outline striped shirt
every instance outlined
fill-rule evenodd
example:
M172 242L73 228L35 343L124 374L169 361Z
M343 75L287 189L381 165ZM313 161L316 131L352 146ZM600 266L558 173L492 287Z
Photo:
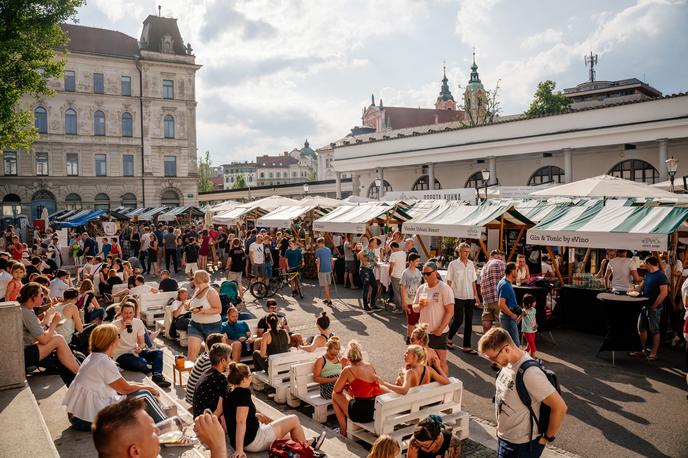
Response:
M494 304L498 303L497 283L505 276L505 264L502 260L496 259L491 259L482 269L480 279L480 287L483 303L490 304Z
M185 401L193 406L194 392L197 384L202 375L208 371L212 367L210 361L208 352L203 352L197 359L192 370L191 370L187 384Z

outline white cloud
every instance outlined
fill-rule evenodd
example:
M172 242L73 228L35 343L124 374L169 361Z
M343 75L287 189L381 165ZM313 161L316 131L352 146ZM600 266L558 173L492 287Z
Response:
M563 35L561 31L554 30L554 29L549 28L544 31L540 33L532 35L528 37L521 43L521 47L529 49L541 46L547 44L556 43L560 42Z

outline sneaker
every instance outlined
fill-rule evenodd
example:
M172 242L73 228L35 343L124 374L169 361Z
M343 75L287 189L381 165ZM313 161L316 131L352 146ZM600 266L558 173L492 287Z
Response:
M322 431L318 437L314 438L311 444L311 447L315 450L319 450L323 443L324 443L325 437L325 431Z
M171 386L171 383L165 379L165 377L161 374L156 374L158 375L153 375L152 380L155 384L162 388L166 388Z

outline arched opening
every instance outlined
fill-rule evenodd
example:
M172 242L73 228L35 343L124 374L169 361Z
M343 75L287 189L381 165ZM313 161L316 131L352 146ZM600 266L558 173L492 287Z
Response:
M99 136L105 136L105 114L99 110L94 113L94 135Z
M74 109L70 108L65 111L65 134L77 135L77 114Z
M132 193L125 193L121 198L121 206L127 208L137 208L137 200L136 196Z
M101 210L106 210L106 211L110 209L110 199L108 195L104 193L99 193L95 196L94 201L94 209Z
M659 180L659 172L649 163L645 161L637 159L628 159L617 164L609 170L608 174L617 177L633 181L651 184L657 183Z
M19 196L15 194L8 194L3 197L2 204L2 216L13 216L17 215L21 213L21 200Z
M122 137L133 137L133 128L132 115L128 112L124 112L122 115Z
M45 108L39 106L34 110L35 122L35 127L39 133L44 134L48 132L47 112Z
M415 191L429 190L429 175L423 175L416 180L413 186L412 190ZM434 189L442 189L441 183L435 178L434 181Z
M167 138L175 138L175 122L173 116L168 114L164 118L164 137Z
M65 206L67 210L82 210L82 200L79 194L71 193L66 196L65 201Z
M181 206L181 198L178 192L173 189L167 189L161 193L161 206L177 207Z
M54 195L50 192L46 190L38 190L33 196L31 200L31 213L32 219L40 219L44 208L48 210L48 214L54 213L57 209L56 201Z
M479 171L472 174L468 179L465 184L464 188L483 188L485 185L482 175L483 172Z
M373 199L380 199L380 189L374 181L368 189L368 193L367 194L368 198ZM385 193L392 191L391 185L385 180L383 180L383 185Z
M557 166L545 166L536 170L530 178L528 182L528 186L536 186L541 184L550 183L563 183L565 175L565 171L561 168Z

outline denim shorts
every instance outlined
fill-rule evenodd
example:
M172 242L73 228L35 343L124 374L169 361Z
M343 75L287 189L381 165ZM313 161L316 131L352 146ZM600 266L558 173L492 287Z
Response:
M208 336L213 333L221 333L222 326L221 328L222 320L212 323L198 323L192 320L189 324L187 331L187 336L191 337L192 336L197 337L205 341Z
M653 335L659 334L660 330L660 323L662 311L661 305L653 310L649 306L643 307L638 319L638 331L646 331Z

